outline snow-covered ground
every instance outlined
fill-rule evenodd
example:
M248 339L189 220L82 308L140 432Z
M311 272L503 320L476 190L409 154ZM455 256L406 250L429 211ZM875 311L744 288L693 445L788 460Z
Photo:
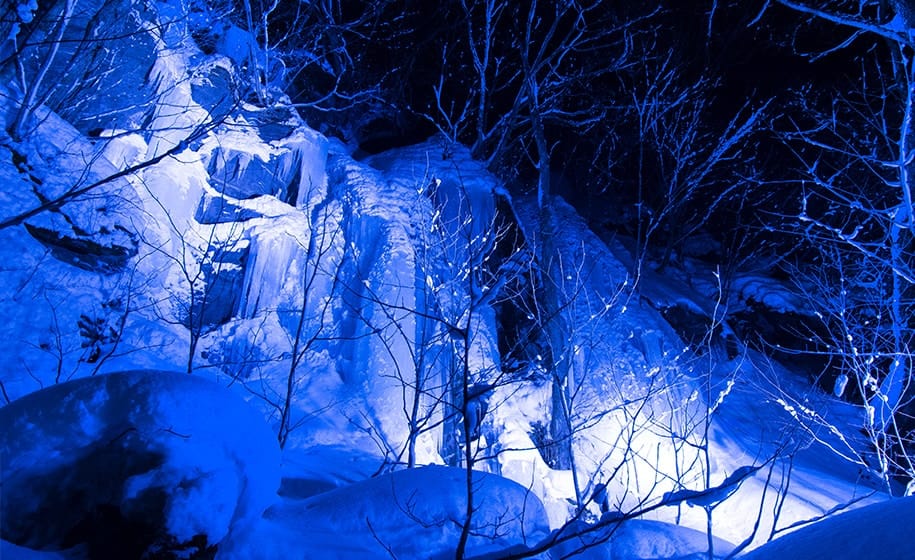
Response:
M915 548L909 529L915 521L915 498L910 497L886 501L829 518L812 525L806 529L785 536L757 549L743 557L747 560L766 560L784 558L803 558L812 560L841 559L881 559L892 560L912 558Z

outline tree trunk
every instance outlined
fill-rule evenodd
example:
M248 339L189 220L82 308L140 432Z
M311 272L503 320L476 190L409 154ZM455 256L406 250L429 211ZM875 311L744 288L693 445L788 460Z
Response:
M915 82L915 60L906 46L900 45L900 53L905 93L897 152L897 169L899 185L902 190L901 202L891 219L889 235L890 262L892 278L890 299L891 329L893 360L877 394L870 400L873 428L883 434L892 427L894 415L902 401L905 388L908 384L908 362L904 326L908 323L902 306L906 295L904 281L899 272L907 269L906 251L913 222L913 213L910 176L910 168L913 164L908 157L912 153L913 119L915 115L915 93L911 90ZM904 4L899 1L897 10ZM907 19L907 24L913 23Z

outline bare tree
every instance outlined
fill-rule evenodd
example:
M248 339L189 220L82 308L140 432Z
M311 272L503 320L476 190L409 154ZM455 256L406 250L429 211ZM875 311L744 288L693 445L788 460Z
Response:
M184 21L166 21L166 17L135 11L123 15L124 6L108 0L101 3L66 0L38 10L7 8L5 24L10 24L8 48L1 51L0 68L12 73L17 81L3 92L16 104L15 118L6 123L15 160L37 201L0 219L0 229L17 226L41 214L60 211L65 205L117 188L143 172L184 152L189 146L205 137L218 124L187 93L190 76L167 70L159 56L167 57L175 37L171 29L181 29ZM45 166L43 161L29 161L36 151L27 149L32 140L54 134L62 165L74 179L66 186L60 180L34 171ZM125 161L111 161L107 149L136 134L148 136L152 147L145 156ZM66 121L67 133L61 132L59 119Z
M334 259L341 231L335 227L333 208L328 204L316 204L311 210L308 222L308 237L302 274L301 299L296 318L294 332L291 336L292 348L281 405L277 406L279 417L278 439L281 448L285 447L290 434L302 420L294 420L294 401L301 376L300 368L308 352L313 350L314 344L328 341L333 335L326 330L331 323L330 311L332 303L338 292L338 284L341 280L342 257Z
M510 381L501 368L496 341L495 309L505 298L512 296L517 284L530 259L508 217L502 215L495 192L465 182L460 162L446 161L426 169L404 192L413 192L413 221L408 234L413 253L405 265L412 268L412 280L406 285L398 285L395 280L357 276L353 284L345 287L352 308L389 358L389 377L402 387L403 421L407 428L405 442L384 442L384 450L399 463L405 455L408 468L417 465L416 444L419 437L434 431L440 434L440 454L447 463L465 468L467 505L455 554L458 559L464 557L477 505L473 472L480 461L489 457L482 428L489 400L495 388Z
M157 95L153 89L145 87L148 72L157 55L156 41L168 26L178 24L152 11L133 10L114 1L90 2L75 0L63 0L38 7L25 2L9 3L3 13L4 44L0 49L0 64L13 78L14 96L18 105L14 119L8 125L9 134L18 142L35 128L36 108L46 107L61 115L84 133L94 129L127 129L140 124L149 105Z
M434 104L426 115L446 137L470 144L473 155L498 172L503 165L531 160L538 176L538 199L543 203L551 198L551 130L583 133L601 122L613 101L593 93L601 89L597 84L629 63L630 36L651 13L625 17L609 11L598 2L567 3L548 0L510 6L487 0L480 2L461 2L460 13L467 32L457 46L445 49L442 56L443 74L434 89ZM455 64L469 71L474 80L468 85L455 78L452 68Z
M161 237L149 236L145 233L140 234L141 241L165 263L164 269L157 272L165 276L165 283L170 289L164 301L155 302L157 317L165 323L182 326L188 330L188 340L185 369L188 374L193 372L198 354L198 345L202 337L223 319L214 316L213 308L219 275L237 264L231 262L231 254L241 251L243 228L240 222L211 225L202 225L192 221L183 222L173 215L170 209L151 189L147 189L149 198L158 208L149 209L151 221L162 216L167 227Z
M834 46L809 53L792 44L798 54L812 58L838 53L860 43L870 47L855 58L859 67L842 93L826 97L809 88L800 92L797 109L781 121L782 137L797 161L799 198L796 213L781 216L779 227L791 231L815 257L820 271L801 270L810 279L811 301L827 332L822 351L836 360L840 375L852 381L865 403L863 424L881 449L878 469L888 478L889 448L904 448L909 424L905 410L911 394L911 297L915 278L911 248L913 217L912 187L915 63L911 31L915 26L910 4L900 1L839 2L825 6L791 0L777 0L777 4L799 16L799 27L831 28L839 34ZM902 472L912 473L903 458Z

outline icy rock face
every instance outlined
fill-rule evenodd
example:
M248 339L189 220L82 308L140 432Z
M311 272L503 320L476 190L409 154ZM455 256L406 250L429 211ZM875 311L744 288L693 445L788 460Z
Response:
M284 131L268 130L264 132L249 120L243 114L234 120L236 127L220 134L218 145L212 149L208 164L211 184L216 191L233 198L246 199L264 195L272 195L292 205L302 206L323 197L326 184L324 165L327 155L327 141L323 136L305 127ZM267 143L259 134L279 134L283 132L288 134ZM258 138L253 138L253 130L258 130Z
M264 217L260 212L255 209L240 204L236 201L216 193L205 191L199 203L194 217L198 223L209 225L223 223L245 222L255 218Z
M562 413L560 394L566 400L576 428L568 448L559 447L553 456L545 455L551 467L563 466L561 458L573 459L578 481L606 482L609 494L635 503L651 493L670 490L669 481L658 477L658 473L679 472L684 480L699 475L693 451L675 449L668 434L682 434L681 409L692 406L676 354L683 346L661 315L637 298L628 298L629 270L569 205L558 198L551 200L545 217L531 201L515 206L528 239L538 239L544 231L552 234L542 239L544 254L551 255L542 274L549 277L543 299L544 305L557 310L557 319L549 323L558 333L547 332L545 336L561 335L560 346L572 343L567 357L545 364L565 373L564 386L561 392L547 384L545 390L507 395L505 405L490 413L493 425L505 428L506 451L498 455L503 474L519 482L535 479L532 488L546 506L555 527L571 514L566 501L577 494L568 469L550 469L522 450L530 447L517 418L521 417L531 426L545 426L538 431L528 428L538 446L549 449L556 436L562 436ZM657 431L639 428L663 417L668 424ZM626 444L607 438L607 434L626 434Z
M260 224L249 229L247 233L250 243L250 250L246 267L243 286L236 313L242 318L252 318L267 312L278 312L293 313L300 305L301 299L302 272L308 249L307 223L302 215L290 215L276 220L269 224Z
M217 56L213 60L197 69L191 79L191 97L206 110L215 122L219 122L228 116L236 105L236 81L233 76L231 67L224 63Z
M207 327L223 324L232 318L237 307L244 281L244 269L248 254L247 244L239 242L213 249L208 261L201 267L203 286L202 293L195 301L185 322L190 328L195 328L199 325Z
M135 371L74 380L30 394L0 409L0 446L3 500L0 521L4 540L34 549L57 550L85 543L91 557L140 557L144 552L201 551L220 542L234 524L251 522L271 503L279 486L279 453L276 441L258 414L237 397L215 384L196 377L156 371Z

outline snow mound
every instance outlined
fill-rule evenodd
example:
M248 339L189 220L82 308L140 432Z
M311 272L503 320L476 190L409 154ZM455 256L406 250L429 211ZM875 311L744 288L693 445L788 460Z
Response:
M453 557L465 515L465 471L457 468L429 466L391 473L299 501L291 501L271 507L265 514L265 520L243 539L234 540L229 546L220 546L219 559L333 558L420 558ZM474 511L467 549L469 557L520 545L533 545L548 534L548 523L542 506L535 496L523 487L507 479L495 475L474 471Z
M643 520L632 520L623 524L613 537L611 547L615 558L625 558L630 560L702 558L708 558L708 537L706 533L685 527L659 521ZM724 558L734 549L734 545L714 537L713 548L715 558Z
M0 557L4 560L65 560L69 556L52 552L44 552L36 551L14 545L4 540L0 540Z
M86 543L90 557L139 557L145 553L207 549L223 539L234 523L244 524L259 516L272 500L279 485L279 452L276 440L260 416L243 401L218 385L193 376L155 371L133 371L75 380L32 393L0 409L0 471L2 475L0 523L4 540L38 550L58 550Z
M915 524L915 496L883 502L867 506L839 515L825 519L786 535L741 556L741 560L773 560L787 558L802 558L806 560L857 560L868 559L895 560L912 559L915 553L912 543L911 529Z
M636 519L627 521L620 525L611 525L603 530L585 534L562 543L553 550L553 557L558 558L574 558L578 560L665 560L708 559L708 537L705 533L686 527L658 521ZM716 537L713 541L714 558L724 558L734 549L733 545ZM573 524L569 529L573 532L576 528ZM582 524L579 528L586 529Z

